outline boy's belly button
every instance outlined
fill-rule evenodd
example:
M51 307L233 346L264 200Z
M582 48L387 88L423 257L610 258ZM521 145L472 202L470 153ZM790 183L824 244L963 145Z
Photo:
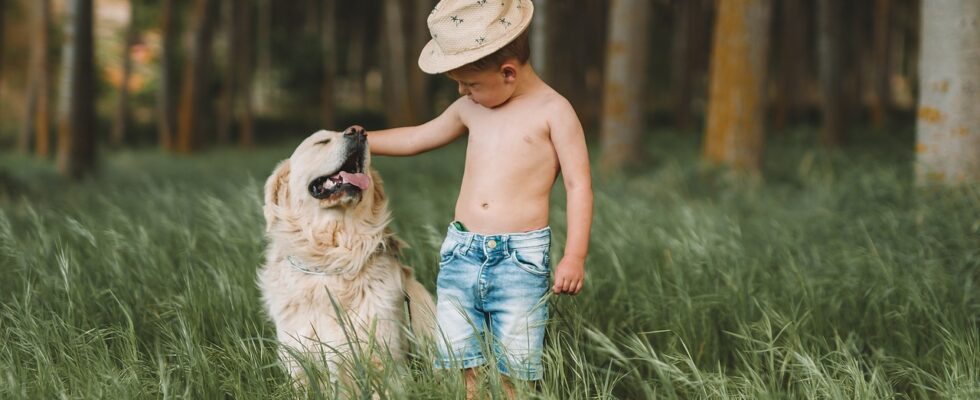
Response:
M481 208L486 209L490 208L489 207L489 204L487 202L483 202L481 205Z

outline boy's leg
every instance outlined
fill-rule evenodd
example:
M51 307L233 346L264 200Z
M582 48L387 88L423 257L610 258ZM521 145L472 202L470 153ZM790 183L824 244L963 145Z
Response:
M469 368L464 370L464 378L466 390L466 399L474 399L478 393L477 368Z
M480 343L485 327L485 315L478 308L474 290L479 281L480 261L465 254L465 241L450 231L440 250L440 263L437 281L437 291L436 317L438 329L435 336L438 358L435 363L436 368L452 370L469 369L486 363Z

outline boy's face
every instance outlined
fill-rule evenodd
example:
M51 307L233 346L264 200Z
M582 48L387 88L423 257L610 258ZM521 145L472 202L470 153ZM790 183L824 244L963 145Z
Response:
M474 102L488 108L495 108L505 103L514 94L516 70L513 65L503 64L500 68L480 71L454 71L446 74L457 82L459 94L467 96Z

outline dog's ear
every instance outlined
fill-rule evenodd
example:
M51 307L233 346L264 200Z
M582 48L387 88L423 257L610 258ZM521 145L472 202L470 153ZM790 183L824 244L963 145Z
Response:
M290 163L288 159L279 163L272 174L267 180L265 184L265 202L263 209L267 225L267 231L271 230L276 218L276 209L289 200L289 195L288 184L290 169Z

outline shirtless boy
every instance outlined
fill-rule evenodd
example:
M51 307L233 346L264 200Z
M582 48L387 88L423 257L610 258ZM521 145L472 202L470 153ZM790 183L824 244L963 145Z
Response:
M592 212L592 192L588 156L582 127L570 103L538 77L529 62L528 28L534 10L530 0L459 1L442 0L427 19L433 39L422 51L418 65L429 74L444 73L457 82L461 97L436 118L424 124L367 133L370 150L375 155L403 156L416 155L445 145L469 132L464 174L453 220L441 248L437 290L438 350L437 369L465 369L468 391L474 390L474 368L486 364L490 357L481 351L481 339L490 342L499 370L512 380L536 381L542 378L541 356L548 304L541 300L548 290L575 295L582 289ZM549 283L549 254L551 234L549 226L549 194L560 171L567 195L567 240L564 254L554 270L554 284ZM512 398L513 388L509 382L505 387Z

